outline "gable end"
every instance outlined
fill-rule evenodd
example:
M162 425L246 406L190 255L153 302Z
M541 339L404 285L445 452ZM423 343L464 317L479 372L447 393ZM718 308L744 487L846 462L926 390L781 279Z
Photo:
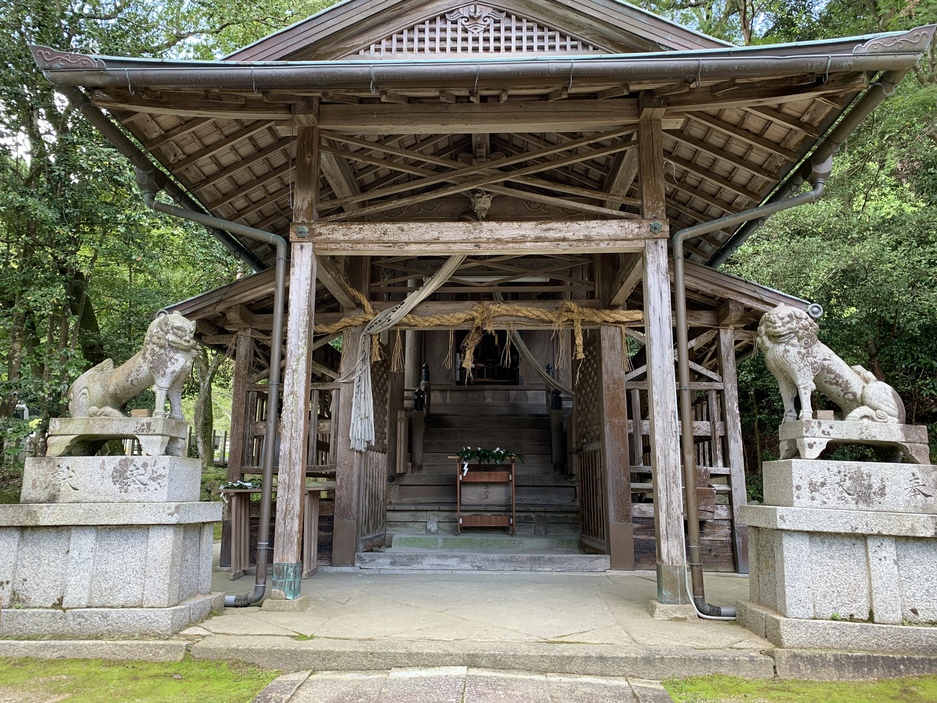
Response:
M361 48L357 55L377 58L436 57L450 55L535 54L575 54L602 53L602 49L568 33L516 13L489 5L472 2L423 20Z

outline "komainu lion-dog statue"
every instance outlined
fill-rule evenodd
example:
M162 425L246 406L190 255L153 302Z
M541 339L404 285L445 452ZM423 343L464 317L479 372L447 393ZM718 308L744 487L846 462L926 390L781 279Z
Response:
M154 385L156 398L154 417L164 417L167 397L170 403L170 418L183 419L181 397L183 385L191 370L196 350L194 338L195 324L178 313L160 313L149 326L141 350L122 365L114 369L113 360L107 359L83 374L71 385L68 395L69 414L73 417L125 417L122 408L134 396Z
M818 326L803 310L782 304L763 315L757 331L757 344L765 355L766 365L778 382L782 396L785 421L798 419L794 399L800 399L800 420L812 419L811 394L815 388L842 408L843 419L847 421L870 421L886 423L903 423L905 418L904 406L896 391L888 384L878 380L862 366L850 366L817 338Z

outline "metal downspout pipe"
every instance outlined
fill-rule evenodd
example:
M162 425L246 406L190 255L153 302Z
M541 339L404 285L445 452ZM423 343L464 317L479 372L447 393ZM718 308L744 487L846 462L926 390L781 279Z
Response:
M692 601L701 618L734 618L737 610L731 606L715 606L706 602L703 580L698 503L696 488L694 436L692 426L692 399L690 384L684 255L684 241L720 229L737 225L817 200L823 195L825 182L831 171L833 161L828 157L809 172L808 177L814 188L809 192L678 231L672 237L674 265L674 276L678 362L678 386L684 492L687 524L687 544L686 555L692 583Z
M882 74L847 115L834 126L811 157L812 163L820 163L836 154L844 141L873 110L883 100L892 94L896 86L909 70L890 70ZM757 218L741 228L723 245L710 262L709 266L716 269L720 268L757 229L761 223L761 218ZM803 183L803 179L796 177L787 181L770 199L775 202L782 201L790 196Z
M183 208L158 202L156 196L159 189L156 182L154 169L146 170L136 167L137 181L143 192L146 205L155 211L200 223L208 227L221 228L239 235L276 246L274 306L269 378L268 383L268 403L262 464L261 509L256 561L255 584L253 592L239 596L225 595L225 607L246 607L262 599L265 593L267 569L270 547L270 526L273 468L276 445L277 412L280 383L281 352L283 335L285 288L288 245L284 238L274 234Z

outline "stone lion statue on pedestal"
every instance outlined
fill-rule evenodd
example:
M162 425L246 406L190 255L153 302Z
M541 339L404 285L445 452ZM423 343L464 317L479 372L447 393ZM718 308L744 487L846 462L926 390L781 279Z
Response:
M782 397L785 421L798 419L795 404L796 397L800 400L800 420L812 419L811 395L814 389L821 391L842 409L843 419L847 421L872 421L886 423L904 423L905 409L897 393L890 385L876 379L873 374L861 366L850 366L817 338L818 325L802 310L783 304L764 314L758 327L757 344L765 355L766 365L778 382Z
M195 324L176 312L169 314L162 313L149 325L141 351L115 369L112 359L107 359L80 376L69 389L68 406L71 417L101 417L124 418L123 407L131 398L155 384L156 399L154 417L164 417L167 397L170 403L170 418L182 419L181 395L183 385L191 370L196 350L194 338Z

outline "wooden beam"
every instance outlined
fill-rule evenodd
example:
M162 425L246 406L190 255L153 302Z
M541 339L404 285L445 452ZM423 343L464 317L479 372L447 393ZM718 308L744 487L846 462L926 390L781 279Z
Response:
M690 112L686 115L691 119L739 139L747 143L783 157L789 161L795 161L799 158L796 152L737 126L725 122L720 119L701 112Z
M648 100L649 106L643 110L639 125L639 168L642 205L641 210L642 217L649 220L654 219L662 220L666 218L666 187L665 183L661 113L662 109L658 100Z
M164 132L158 136L144 142L147 149L153 151L168 142L190 132L211 121L210 118L196 118L184 122L181 124Z
M350 287L336 262L327 256L319 256L318 261L317 274L318 278L345 310L357 308L360 303L353 297Z
M228 192L210 203L209 208L213 210L216 208L229 203L256 190L262 190L266 184L288 173L294 165L288 161L260 176L254 176L243 185ZM283 194L274 194L274 199L279 199Z
M620 267L612 285L609 307L621 307L644 277L644 260L641 253L625 254L624 262Z
M350 105L322 105L320 112L320 126L333 131L357 134L461 134L481 132L511 132L520 129L533 132L575 132L599 129L636 122L638 117L637 101L623 99L612 101L590 101L587 106L582 100L551 102L544 101L469 103L418 103L406 105L384 104Z
M258 151L232 163L228 166L200 180L195 189L200 192L224 179L246 170L255 164L274 154L283 152L288 162L293 159L293 151L294 141L285 142L277 141Z
M410 253L424 256L434 252L475 254L511 251L523 254L555 254L559 250L568 253L642 251L645 239L667 238L667 228L658 221L631 220L558 222L546 221L511 222L352 223L330 224L294 223L290 237L296 240L296 226L306 226L309 237L319 253L335 255L373 255Z
M730 328L736 326L744 316L745 312L745 306L740 301L729 299L718 308L717 315L720 327Z
M261 121L252 123L236 132L171 163L171 167L176 171L183 169L213 154L231 147L239 142L270 128L270 122Z
M730 191L752 202L757 202L761 200L760 194L736 183L713 172L713 170L696 164L691 161L682 158L671 152L667 157L671 162L683 169L692 173L699 178L722 188Z
M638 149L631 149L624 152L620 152L615 158L606 181L604 190L612 197L626 197L636 177L638 169ZM608 199L604 203L606 207L613 207L620 201Z
M777 183L779 179L776 174L714 145L687 134L680 130L665 130L666 135L676 140L714 157L762 178L772 183Z
M744 109L763 118L803 133L812 138L819 138L821 133L818 127L780 110L764 106L751 106Z
M153 115L170 115L178 117L204 117L214 119L281 121L293 120L289 104L273 105L266 103L245 103L238 104L225 101L199 98L183 94L177 94L157 102L140 95L112 96L96 90L92 95L92 102L95 106L111 111L141 112Z
M332 152L327 152L322 148L320 155L320 164L321 170L337 199L354 198L360 194L360 188L352 170L346 159ZM359 205L353 201L343 207L346 212L352 213L359 209Z
M606 133L593 135L575 140L504 158L494 162L481 163L454 169L443 173L433 173L418 181L410 182L360 195L353 198L339 200L336 204L365 199L374 200L418 188L424 188L446 182L469 183L469 188L482 186L494 180L502 180L511 173L502 170L509 166L556 155L608 139L613 139L632 133L631 129L619 129ZM617 148L612 152L605 152L610 147L599 147L589 153L583 154L568 155L554 162L538 163L515 170L514 174L518 176L545 170L577 161L587 160L608 153L615 153L631 146L630 141L623 144L612 145ZM354 159L358 155L354 152L348 152L347 157ZM465 181L466 177L484 174L484 176ZM407 155L407 159L421 157Z

